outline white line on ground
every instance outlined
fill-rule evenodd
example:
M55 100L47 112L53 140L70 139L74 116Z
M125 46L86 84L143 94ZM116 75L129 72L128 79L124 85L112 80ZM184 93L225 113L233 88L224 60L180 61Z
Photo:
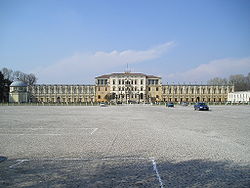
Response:
M99 128L94 128L95 129L91 132L91 136L95 131Z
M0 129L94 129L96 128L84 127L0 127Z
M9 168L12 168L17 166L24 162L29 161L95 161L99 160L106 161L125 160L148 160L148 158L144 158L140 157L136 158L137 157L125 157L117 158L108 157L104 158L85 158L50 158L26 159L17 160L17 161L18 162L13 165L9 166ZM152 161L153 169L155 172L159 182L160 186L160 188L164 188L162 180L159 173L155 159L152 157L149 159Z
M141 158L137 157L139 158L133 157L124 157L118 158L106 157L104 158L41 158L25 159L17 160L17 162L24 161L22 162L27 161L96 161L100 160L105 161L109 161L126 160L148 160L148 158L144 158L140 157Z
M67 135L76 134L74 133L68 133L64 134L54 133L39 133L41 134L37 133L11 133L13 132L5 133L1 133L0 131L0 135L16 135L20 136L31 135L37 135L52 136L56 136ZM41 129L49 129L47 130L56 129L69 129L67 128L9 128L12 129L28 129L32 130ZM76 128L79 129L90 129L94 130L90 133L92 135L94 132L98 130L98 128ZM10 129L8 128L0 128L1 129Z
M160 187L163 188L163 184L159 173L157 167L156 163L154 158L151 158L152 163L153 165L153 169L155 172L157 177L160 184Z
M38 135L51 136L58 136L63 134L36 134L32 133L26 134L12 133L0 133L0 135L18 135L22 136L31 135Z
M20 160L17 160L17 163L13 165L9 166L9 168L12 168L17 166L24 162L28 161L30 160L24 159Z

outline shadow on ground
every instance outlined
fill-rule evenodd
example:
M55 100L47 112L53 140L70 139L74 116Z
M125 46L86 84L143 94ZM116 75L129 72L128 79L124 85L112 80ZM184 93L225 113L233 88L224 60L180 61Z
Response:
M76 187L97 188L106 188L114 187L118 188L137 187L161 187L152 165L152 161L148 160L126 159L122 160L109 158L104 160L100 159L92 160L35 160L25 161L11 168L9 167L16 163L16 160L7 160L1 163L0 164L0 187L68 187L72 188ZM250 187L250 166L239 166L229 162L216 162L200 160L191 160L177 163L171 162L157 163L157 167L165 188L166 187Z

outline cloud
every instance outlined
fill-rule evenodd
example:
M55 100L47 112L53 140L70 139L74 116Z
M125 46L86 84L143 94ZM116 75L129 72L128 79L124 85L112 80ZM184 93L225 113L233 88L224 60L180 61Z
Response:
M244 58L238 59L234 58L220 59L212 61L207 64L202 64L197 67L184 72L179 72L170 74L166 76L166 80L178 82L182 83L185 82L189 82L196 83L194 82L200 83L201 81L205 83L208 80L215 77L228 78L230 75L235 74L246 74L250 72L250 58L248 57L249 58Z
M162 55L168 51L168 49L174 46L174 42L169 42L150 48L151 49L136 51L138 50L130 50L106 52L101 51L93 53L76 53L70 57L62 60L56 63L46 67L40 68L33 70L39 78L39 83L78 83L83 80L85 84L86 81L93 80L97 73L107 71L115 67L123 66L127 64L132 64L146 61L158 58Z

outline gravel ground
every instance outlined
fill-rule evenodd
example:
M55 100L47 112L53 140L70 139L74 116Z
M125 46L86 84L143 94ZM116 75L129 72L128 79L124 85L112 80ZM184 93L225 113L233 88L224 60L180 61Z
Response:
M8 158L0 161L0 187L141 187L250 187L250 106L210 106L211 111L194 111L192 106L183 107L167 108L163 106L137 105L122 106L110 106L106 107L90 106L0 106L0 156Z

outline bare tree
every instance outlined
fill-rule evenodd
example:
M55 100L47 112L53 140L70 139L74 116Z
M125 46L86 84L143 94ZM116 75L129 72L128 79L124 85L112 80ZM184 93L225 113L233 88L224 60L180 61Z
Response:
M250 74L249 72L247 76L245 76L241 74L232 75L228 78L230 79L220 78L218 77L211 79L207 82L208 84L217 85L231 84L235 86L235 91L241 91L250 90Z
M14 71L10 69L6 68L3 68L1 71L4 77L4 79L10 80L12 82L15 80L20 80L27 83L28 85L32 85L36 83L37 79L37 78L34 74L30 73L32 74L27 74L20 71Z
M24 77L24 73L20 71L14 71L13 76L14 80L22 80L23 82Z
M34 74L30 73L32 74L28 74L26 78L26 83L29 85L33 85L37 82L37 78Z
M248 85L247 81L247 77L243 77L245 76L241 74L236 74L238 75L231 75L229 78L229 83L234 85L235 87L235 91L242 91L247 90L247 85Z
M228 83L227 79L223 78L216 77L212 79L210 79L207 83L210 85L224 85L228 84Z
M6 79L12 81L14 80L13 74L13 70L9 69L4 67L4 69L3 67L1 71L4 77L4 79Z

